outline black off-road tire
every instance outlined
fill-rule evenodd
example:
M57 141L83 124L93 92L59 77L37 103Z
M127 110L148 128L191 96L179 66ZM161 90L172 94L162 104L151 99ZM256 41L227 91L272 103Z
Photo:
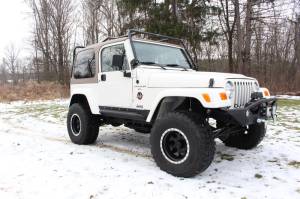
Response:
M67 125L69 136L72 142L76 144L83 145L91 144L95 142L97 139L99 131L99 124L97 124L96 118L90 113L89 109L88 109L82 105L77 103L73 103L69 108L69 110L67 118ZM78 123L78 119L76 118L79 118L80 128L75 128L79 126L74 125ZM77 122L73 121L76 120Z
M187 112L171 112L160 118L156 121L151 131L150 139L151 149L152 154L155 161L158 166L164 171L175 176L182 177L192 177L207 169L211 163L214 157L215 151L215 143L213 138L207 125L203 121L199 120L199 118L196 114ZM170 129L177 129L181 131L185 136L188 141L189 147L189 153L187 153L182 160L185 161L179 163L177 162L171 162L170 158L167 157L164 151L162 142L166 134Z
M254 148L259 144L260 144L264 137L266 133L266 127L264 123L255 123L257 124L250 125L247 131L242 130L241 132L234 134L227 136L229 137L224 138L220 138L226 146L233 147L240 149L249 150Z

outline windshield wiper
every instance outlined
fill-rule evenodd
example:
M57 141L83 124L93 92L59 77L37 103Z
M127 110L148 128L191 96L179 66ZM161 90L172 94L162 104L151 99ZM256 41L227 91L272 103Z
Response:
M160 67L165 70L167 69L163 66L157 63L153 62L140 62L141 64L148 65L155 65Z
M188 69L184 67L177 64L166 64L166 66L175 67L181 68L185 71L188 71Z

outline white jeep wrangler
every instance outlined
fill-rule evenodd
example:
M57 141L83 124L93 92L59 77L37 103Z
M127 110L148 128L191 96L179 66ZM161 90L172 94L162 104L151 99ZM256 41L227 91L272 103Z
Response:
M215 138L219 138L228 146L244 149L251 149L257 146L265 135L266 129L265 121L276 117L276 99L271 97L267 88L260 88L256 79L242 75L210 72L195 72L193 62L182 41L176 38L134 30L130 30L127 36L116 38L109 38L100 43L85 47L78 47L74 48L71 84L71 97L67 122L68 131L71 141L77 144L90 144L96 141L100 126L108 124L115 126L123 125L141 133L150 133L151 152L156 163L163 170L175 176L190 177L204 171L212 162L215 151ZM151 39L138 39L135 35L144 35ZM215 120L215 125L208 121ZM175 45L176 41L181 45Z

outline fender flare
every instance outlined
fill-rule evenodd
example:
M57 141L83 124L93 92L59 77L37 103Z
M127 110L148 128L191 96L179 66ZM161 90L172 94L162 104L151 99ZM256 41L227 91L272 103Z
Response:
M77 93L73 94L70 98L69 104L69 108L72 104L77 103L79 103L83 105L83 107L84 105L86 109L87 107L89 111L91 111L90 104L87 97L85 96L87 95L81 94L75 94Z
M159 105L164 98L169 97L180 97L193 98L197 99L204 108L220 108L232 106L230 100L221 100L219 93L224 92L225 92L224 88L175 88L173 89L167 89L160 92L153 101L150 106L150 111L147 117L146 122L151 122L153 116ZM201 95L205 93L209 95L211 100L211 102L206 102L203 96Z

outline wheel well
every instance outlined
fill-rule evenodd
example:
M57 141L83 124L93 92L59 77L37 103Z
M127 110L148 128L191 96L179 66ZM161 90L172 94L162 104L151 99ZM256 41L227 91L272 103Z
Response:
M205 116L206 114L205 110L206 110L198 99L190 97L166 97L162 99L161 99L156 108L151 120L151 123L153 123L156 119L161 117L166 113L172 111L187 111L199 113Z
M73 95L71 99L70 103L69 107L70 106L75 103L81 104L85 108L91 112L88 101L85 95L81 94L76 94L74 95Z

